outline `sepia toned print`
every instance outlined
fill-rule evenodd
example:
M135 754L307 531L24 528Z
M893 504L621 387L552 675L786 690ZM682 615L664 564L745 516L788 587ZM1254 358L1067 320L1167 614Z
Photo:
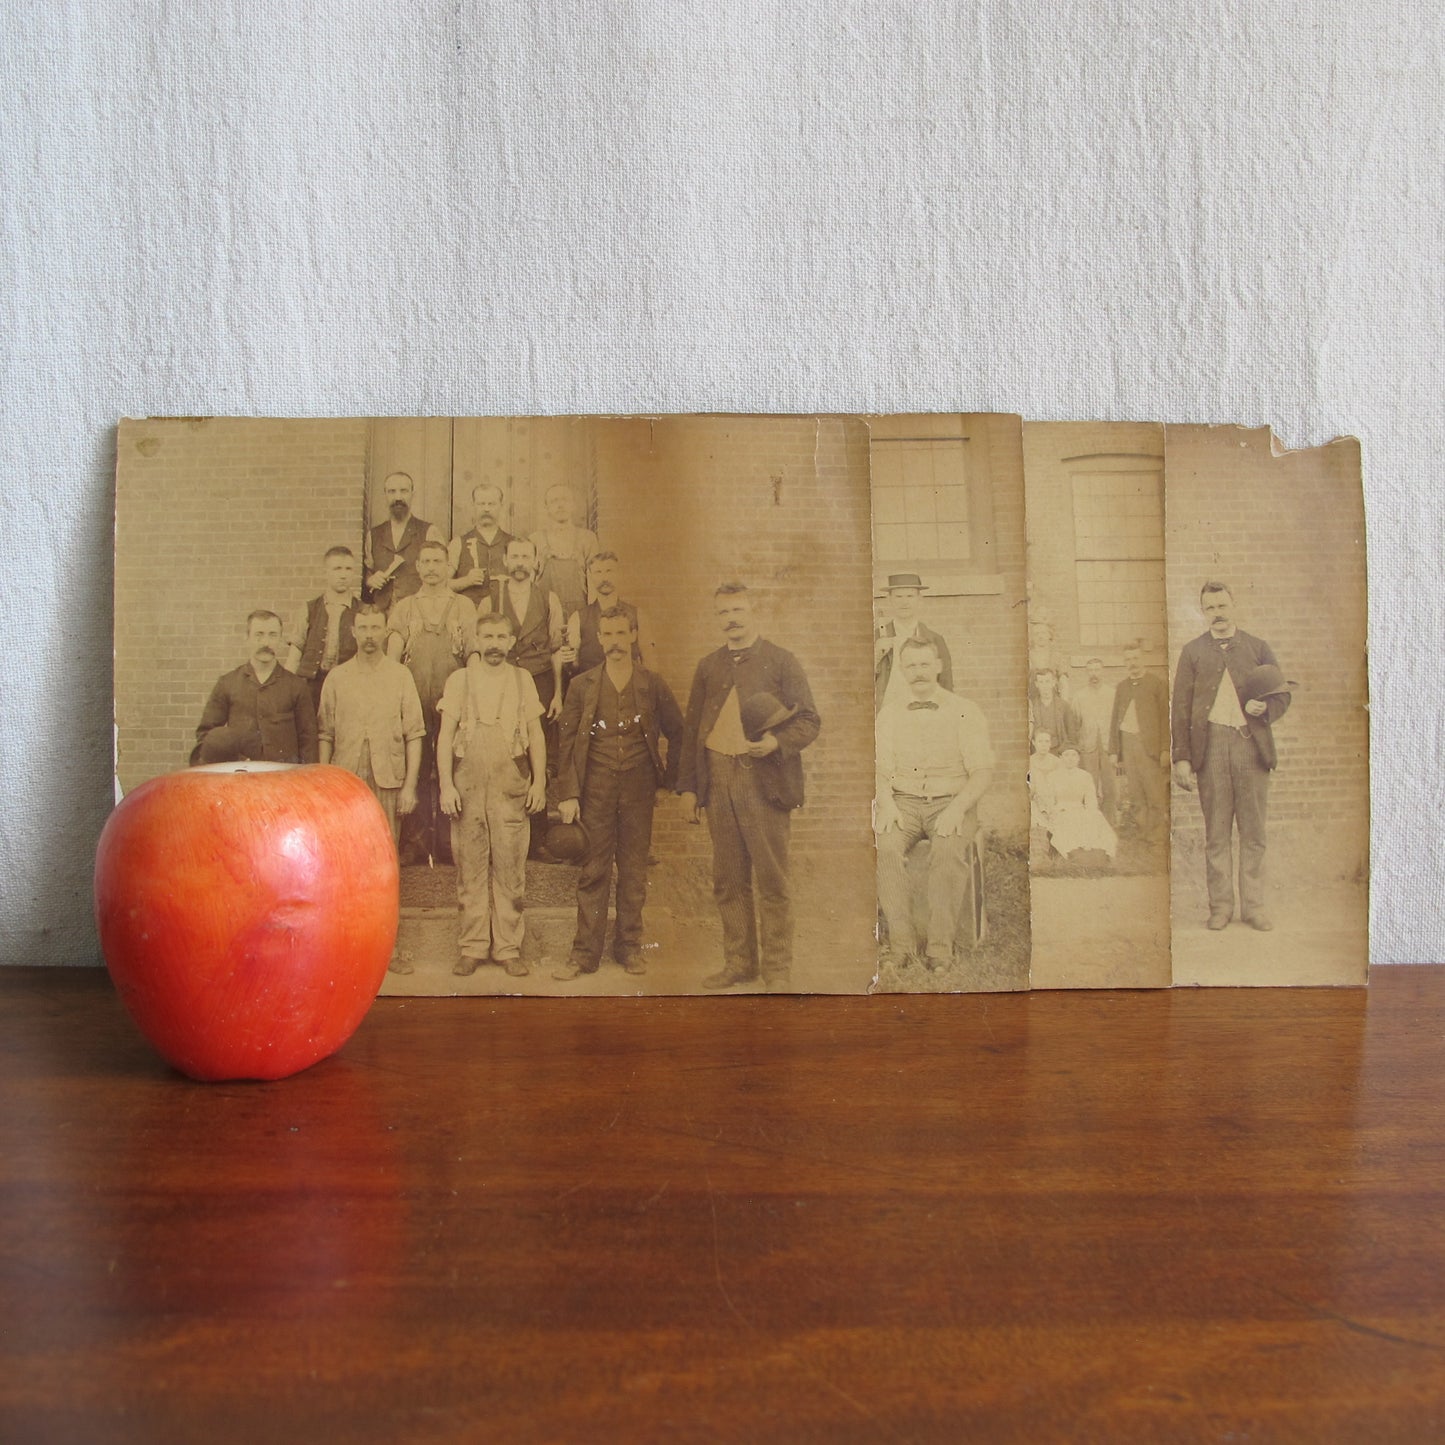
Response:
M1005 990L1027 987L1030 928L1027 873L1026 704L1021 685L1026 664L1023 594L1023 494L1017 417L922 415L870 418L875 565L874 693L877 777L874 804L880 944L877 988L883 991Z
M322 422L150 421L122 425L117 485L117 776L124 787L200 756L334 762L366 778L392 825L401 861L401 927L387 993L865 991L873 977L872 729L868 708L869 511L867 427L843 418L431 419Z
M1025 423L1023 437L1029 573L1030 859L1033 946L1030 979L1034 988L1166 986L1170 983L1168 857L1170 758L1166 639L1163 427L1134 424Z
M1166 428L1168 576L1172 662L1173 862L1171 877L1173 970L1175 984L1359 984L1365 981L1368 951L1368 752L1365 659L1365 562L1358 445L1348 439L1305 452L1280 452L1267 430L1174 426Z

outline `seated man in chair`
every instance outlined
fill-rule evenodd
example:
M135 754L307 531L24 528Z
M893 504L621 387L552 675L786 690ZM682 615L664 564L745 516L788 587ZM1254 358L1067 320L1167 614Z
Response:
M939 683L941 660L932 641L915 638L904 642L898 655L908 692L886 703L878 716L876 734L877 782L874 825L877 836L879 901L888 930L890 954L900 967L907 967L919 956L907 857L925 837L931 844L927 883L928 917L922 952L927 967L934 972L950 965L964 907L972 896L974 907L973 941L978 942L982 930L977 805L991 783L994 760L986 720L977 705L944 690Z

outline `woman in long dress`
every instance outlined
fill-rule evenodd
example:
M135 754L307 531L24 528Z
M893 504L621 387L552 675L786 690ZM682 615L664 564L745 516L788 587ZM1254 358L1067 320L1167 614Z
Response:
M1099 809L1093 776L1079 766L1079 752L1073 748L1065 748L1059 756L1059 766L1048 773L1041 787L1043 813L1053 848L1065 858L1078 849L1102 850L1113 860L1117 850L1117 836Z

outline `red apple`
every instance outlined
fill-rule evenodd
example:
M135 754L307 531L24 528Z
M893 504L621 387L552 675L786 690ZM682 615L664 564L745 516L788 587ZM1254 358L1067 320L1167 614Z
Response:
M357 775L336 766L241 763L198 767L152 779L130 792L110 815L99 841L95 874L95 906L102 951L121 998L142 1032L169 1063L195 1079L281 1079L337 1051L355 1031L381 986L395 942L399 915L399 866L388 822L370 788Z

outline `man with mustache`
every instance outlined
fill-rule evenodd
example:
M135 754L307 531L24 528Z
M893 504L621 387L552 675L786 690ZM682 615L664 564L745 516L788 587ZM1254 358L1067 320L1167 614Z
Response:
M705 812L713 851L714 893L723 927L724 967L701 981L706 989L722 989L759 978L772 990L789 988L793 941L788 849L791 811L804 803L802 751L817 738L821 724L804 671L793 654L760 636L748 588L730 581L715 589L715 612L726 642L697 664L688 703L677 779L685 820L698 824ZM744 730L742 706L750 697L768 693L790 712L788 720L752 739Z
M475 643L476 611L469 599L448 587L450 570L447 550L441 542L425 541L416 556L421 589L397 602L388 617L387 656L404 664L412 674L420 696L426 728L418 788L418 804L402 828L402 861L429 862L444 855L441 836L436 749L439 725L438 706L446 680L464 664Z
M1204 823L1209 913L1206 927L1217 932L1227 927L1235 913L1233 834L1237 825L1239 836L1239 903L1242 920L1260 932L1273 928L1264 903L1264 867L1269 779L1278 762L1272 727L1292 701L1270 644L1239 629L1234 621L1232 592L1224 582L1208 581L1200 591L1200 608L1208 624L1207 631L1184 646L1177 665L1172 704L1172 733L1175 782L1188 792L1198 788Z
M319 708L320 693L326 676L332 668L354 655L356 647L352 624L360 599L356 590L356 557L349 547L336 545L325 552L325 586L322 593L308 602L293 618L287 634L288 651L284 666L310 684L314 704Z
M507 661L514 641L511 620L502 613L489 613L478 620L475 649L466 667L448 677L439 706L441 721L437 750L441 809L450 818L461 918L456 976L467 977L490 958L514 978L530 972L521 955L525 927L523 915L529 833L527 815L546 808L546 752L541 720L543 711L531 674Z
M378 606L367 602L358 609L353 623L358 653L331 671L323 685L319 717L320 761L343 767L357 774L371 787L388 819L395 842L399 836L400 819L415 809L425 727L420 698L410 671L385 655L386 619Z
M317 722L309 686L277 663L282 640L282 619L273 611L257 609L247 617L248 661L217 680L205 705L190 758L191 764L246 760L310 764L318 759Z
M899 651L906 638L915 637L932 643L940 661L940 684L947 691L952 691L953 683L950 652L943 637L925 625L921 616L922 592L927 586L917 573L890 574L887 581L888 606L892 617L878 628L875 637L875 714L881 709L885 701L907 696L907 688L898 665Z
M558 772L561 822L571 824L580 820L588 841L579 873L577 925L569 959L552 977L564 982L598 970L604 949L609 894L616 869L616 916L612 955L628 974L643 975L642 916L647 887L646 872L657 789L670 789L677 770L677 752L684 717L665 681L635 660L637 634L634 616L619 606L602 611L597 626L604 662L572 679L563 711Z
M1160 842L1167 835L1169 818L1167 783L1170 746L1170 730L1167 689L1164 679L1146 672L1139 642L1124 648L1125 678L1116 688L1109 733L1110 766L1122 761L1139 834L1147 842Z
M905 640L898 654L898 666L908 694L889 698L877 716L875 747L876 769L875 819L879 903L889 932L887 954L901 969L910 966L920 953L913 920L913 889L907 870L908 854L925 838L931 841L927 886L928 918L923 954L929 972L946 970L953 964L963 909L973 903L966 938L976 944L983 934L982 863L978 848L978 803L991 785L995 761L986 720L979 706L940 687L942 662L932 641L914 636Z
M421 580L415 566L421 544L426 540L445 541L437 527L413 515L410 509L415 487L409 474L397 470L386 477L384 487L389 517L367 532L365 551L365 597L386 612L398 601L419 589Z
M505 500L502 488L494 483L480 483L472 489L473 527L449 543L448 558L451 570L450 588L467 598L479 613L484 608L492 582L505 573L504 561L506 548L513 536L500 526Z
M590 599L578 615L578 642L575 669L576 676L602 665L604 658L599 625L601 615L608 610L619 609L631 619L637 638L633 653L634 661L640 663L644 661L641 618L636 606L620 598L618 577L620 562L615 552L604 550L593 554L588 566L588 587Z

